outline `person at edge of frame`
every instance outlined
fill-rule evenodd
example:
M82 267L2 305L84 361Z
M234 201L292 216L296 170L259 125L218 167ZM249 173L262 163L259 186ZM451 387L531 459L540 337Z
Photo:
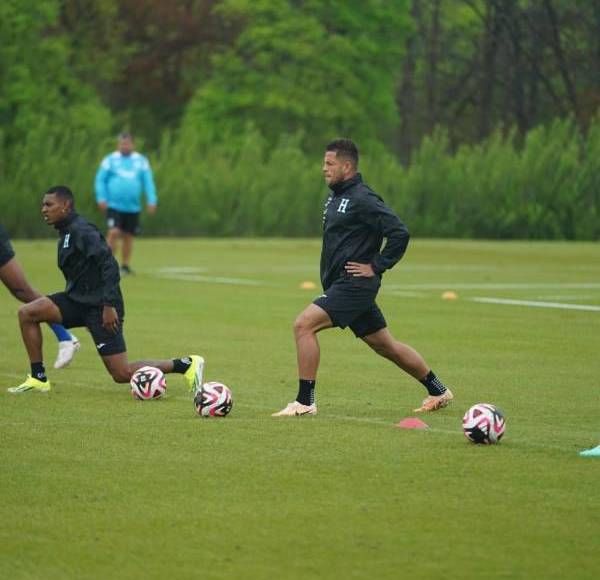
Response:
M33 301L41 296L30 284L20 264L17 260L8 233L0 223L0 280L17 300L26 303ZM59 369L68 366L81 346L77 337L69 332L60 324L51 323L49 325L58 342L58 350L57 357L54 363L54 368Z

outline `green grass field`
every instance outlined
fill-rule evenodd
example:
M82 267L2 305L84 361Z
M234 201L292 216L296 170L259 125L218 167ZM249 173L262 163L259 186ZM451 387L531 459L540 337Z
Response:
M206 380L221 380L233 389L235 405L227 419L198 419L180 376L169 375L167 399L134 403L126 387L111 383L86 331L78 330L84 346L69 369L49 372L54 388L50 394L8 395L4 388L20 383L29 369L17 326L18 303L0 287L0 579L15 579L383 578L598 578L600 574L600 459L578 457L578 451L600 444L598 392L600 371L600 311L477 302L473 298L504 299L600 307L600 244L440 241L414 240L404 260L385 277L379 300L394 336L414 346L456 394L453 406L425 417L429 431L403 431L394 425L412 412L426 394L423 387L377 356L347 330L321 333L322 358L317 391L319 416L299 419L274 419L269 416L295 397L297 382L291 325L296 315L319 292L299 288L302 281L318 281L318 240L139 240L133 260L139 274L122 281L127 310L125 327L130 358L165 358L197 352L207 358ZM500 445L488 447L473 446L462 436L461 416L475 402L497 403L507 415L507 433ZM63 289L53 241L13 243L32 283L44 293ZM45 329L46 367L51 367L56 351L54 337ZM441 300L443 290L456 290L459 300Z

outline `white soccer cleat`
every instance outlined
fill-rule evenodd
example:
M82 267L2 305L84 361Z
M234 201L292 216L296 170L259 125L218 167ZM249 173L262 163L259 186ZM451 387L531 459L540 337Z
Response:
M423 400L421 407L414 409L414 412L419 413L436 411L449 405L454 398L452 392L448 388L442 395L438 396L429 396Z
M75 354L81 347L79 340L73 335L71 335L71 340L63 341L59 341L59 348L56 360L54 364L54 368L57 369L63 368L69 365Z
M317 415L317 409L316 405L304 405L296 401L295 401L288 404L285 408L278 412L272 414L271 416L276 417L288 417L310 415Z

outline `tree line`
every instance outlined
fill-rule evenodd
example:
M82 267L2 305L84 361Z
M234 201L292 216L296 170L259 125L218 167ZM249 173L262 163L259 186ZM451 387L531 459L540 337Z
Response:
M175 214L181 200L203 207L200 220L183 216L181 229L158 218L151 231L164 234L311 235L318 232L309 212L325 192L318 171L323 144L339 135L354 137L364 153L365 168L378 167L378 173L367 176L424 235L466 235L490 237L550 237L598 239L598 228L591 225L598 214L597 122L593 121L600 101L600 3L583 0L367 0L357 3L338 0L79 0L4 0L0 5L0 177L0 200L13 235L43 235L39 226L16 218L18 207L34 205L44 183L62 181L75 185L93 212L91 183L99 158L114 147L114 135L121 129L132 130L154 166L161 195L161 216ZM565 171L559 175L534 171L551 158ZM467 229L457 215L469 209L473 222ZM473 169L477 166L499 176L497 182ZM284 216L294 208L301 219ZM440 217L440 207L451 212Z

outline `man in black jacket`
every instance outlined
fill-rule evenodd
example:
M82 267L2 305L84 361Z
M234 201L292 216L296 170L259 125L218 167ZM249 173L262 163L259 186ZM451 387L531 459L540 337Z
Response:
M415 412L434 411L446 406L453 398L452 394L429 368L422 357L411 347L396 340L387 329L385 319L375 300L380 287L382 274L396 264L404 254L409 240L409 234L405 226L384 201L364 183L358 169L358 149L350 139L339 139L327 145L323 165L324 178L331 191L325 203L323 214L323 241L321 259L321 280L324 292L298 316L294 324L299 376L299 389L297 399L272 416L290 416L313 415L317 412L314 394L320 355L317 333L329 327L348 327L377 353L391 361L423 384L429 394ZM383 239L387 242L382 250Z
M21 385L7 389L10 393L47 392L52 388L43 364L41 322L59 323L68 328L84 326L89 330L105 366L116 383L127 383L135 371L144 366L154 366L166 373L182 373L190 390L198 389L202 383L204 359L198 355L168 360L151 360L128 362L123 332L124 306L120 288L119 267L105 240L97 228L75 212L73 193L65 186L54 186L45 193L42 205L42 215L47 224L55 227L59 232L58 253L58 264L66 280L66 291L39 298L19 308L19 321L22 335L31 365L31 373Z

